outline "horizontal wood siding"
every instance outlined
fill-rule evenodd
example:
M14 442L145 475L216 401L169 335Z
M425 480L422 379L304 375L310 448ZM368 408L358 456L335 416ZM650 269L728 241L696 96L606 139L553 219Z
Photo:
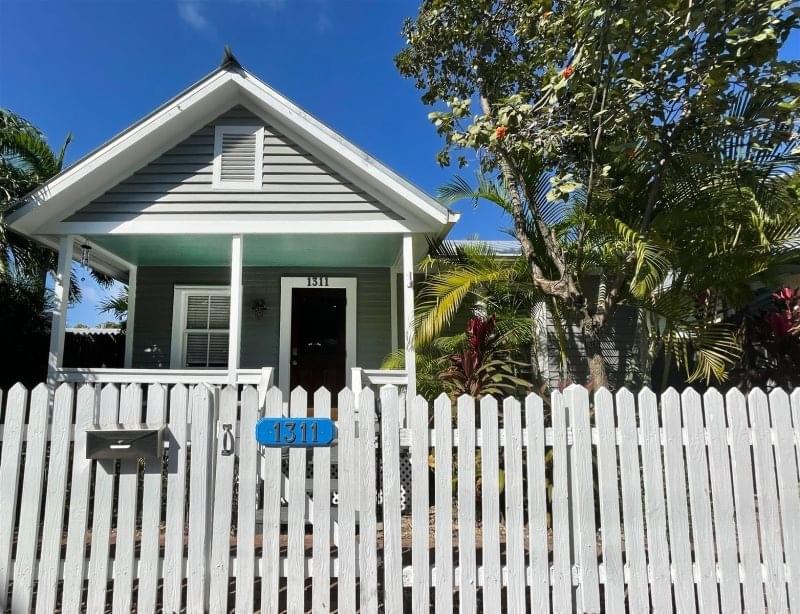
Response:
M601 351L606 365L609 388L616 389L623 387L630 372L631 355L637 350L636 343L637 312L631 307L623 305L617 308L612 317L606 333L601 338ZM589 374L582 334L579 326L567 326L565 331L566 337L566 355L572 370L563 374L563 380L559 370L560 357L558 339L551 315L548 309L547 320L547 357L549 368L548 382L552 388L559 389L565 383L585 384ZM598 277L592 276L583 280L584 288L589 302L596 300L598 292Z
M401 219L399 215L347 180L242 106L237 106L230 110L69 217L64 221L121 222L133 219L173 221L188 216L201 216L204 220L245 218L250 219L291 220L306 216L320 214L340 220L370 220ZM214 128L216 124L233 125L265 125L262 189L240 190L212 189L212 173L214 142Z
M242 355L241 368L274 367L277 382L280 322L280 278L323 274L332 277L357 277L357 365L364 368L379 368L384 357L390 351L391 333L389 277L387 268L295 268L245 267L243 271ZM133 368L168 368L170 364L170 349L172 329L172 304L175 285L229 285L231 271L226 267L142 267L138 269L136 298L137 314L134 335ZM267 310L260 320L250 307L259 298L266 302Z

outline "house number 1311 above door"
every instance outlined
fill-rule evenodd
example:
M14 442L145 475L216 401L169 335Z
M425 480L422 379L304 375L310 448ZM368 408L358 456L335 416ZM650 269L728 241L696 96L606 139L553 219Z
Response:
M307 278L307 287L329 287L329 280L327 276L311 276Z

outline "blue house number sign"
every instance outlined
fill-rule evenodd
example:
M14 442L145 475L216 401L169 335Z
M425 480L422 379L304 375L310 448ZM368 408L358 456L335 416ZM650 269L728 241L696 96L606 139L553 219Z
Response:
M255 432L256 439L259 444L266 447L282 447L297 448L324 447L331 446L336 437L336 429L335 422L329 418L262 418L257 422Z

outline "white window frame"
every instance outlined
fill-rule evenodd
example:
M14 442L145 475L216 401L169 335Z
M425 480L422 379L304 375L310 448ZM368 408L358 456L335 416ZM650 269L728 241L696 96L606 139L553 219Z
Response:
M309 276L297 277L281 277L279 373L279 386L285 395L289 395L290 377L292 310L292 297L294 288L322 289L346 289L346 308L345 317L346 355L345 359L346 381L346 386L350 388L352 369L357 365L357 277L329 277L320 272ZM309 279L323 279L327 280L325 285L317 285L309 284Z
M246 125L216 125L215 130L212 178L212 189L237 190L261 190L263 181L263 164L264 126ZM249 182L233 181L222 181L221 176L222 152L222 139L224 134L255 134L255 159L254 180Z
M170 360L170 369L206 369L211 367L186 367L185 362L185 343L186 335L185 326L189 296L196 294L204 295L227 296L231 295L229 286L211 285L175 285L174 290ZM230 363L230 355L227 362ZM227 331L230 336L229 327Z

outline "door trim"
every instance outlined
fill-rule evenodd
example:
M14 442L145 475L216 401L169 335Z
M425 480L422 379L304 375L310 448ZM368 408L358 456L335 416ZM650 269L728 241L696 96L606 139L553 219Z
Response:
M292 313L292 292L293 288L318 289L345 289L346 293L345 333L346 339L346 350L345 364L346 386L351 387L351 373L356 364L357 320L357 277L330 277L322 275L313 275L300 277L281 277L279 369L279 386L284 395L284 399L288 401L290 381L290 354ZM312 285L314 279L318 280L325 279L327 283L323 285ZM336 395L340 391L330 391L332 395ZM316 391L306 391L312 394Z

